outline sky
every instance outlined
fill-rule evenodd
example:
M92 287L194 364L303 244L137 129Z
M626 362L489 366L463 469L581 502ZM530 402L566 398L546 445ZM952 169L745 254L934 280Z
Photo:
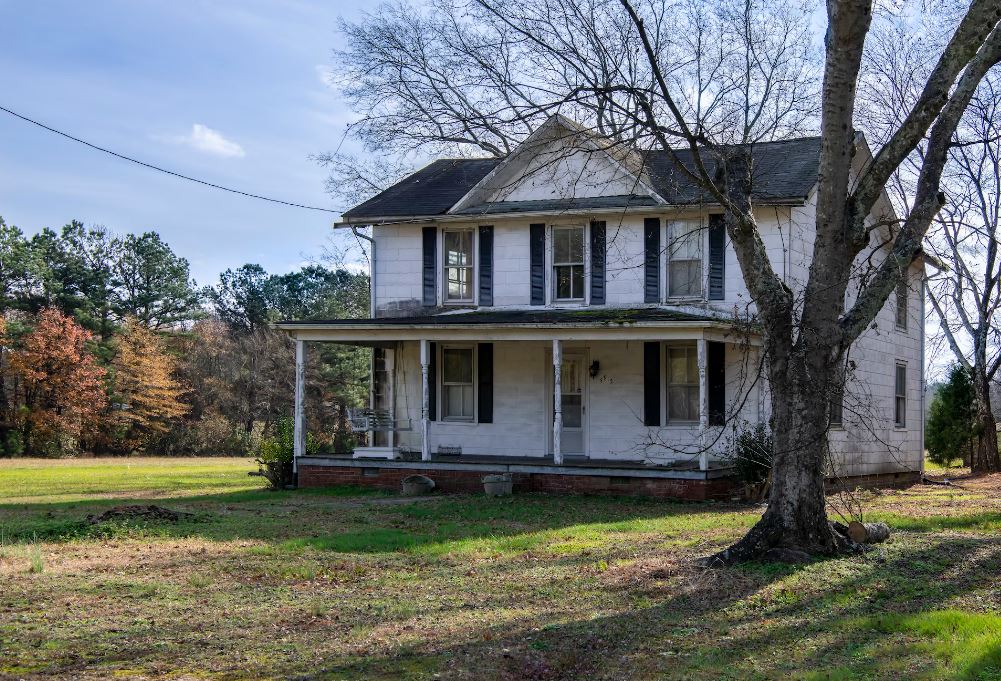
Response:
M365 0L178 0L0 1L3 46L0 50L0 105L95 144L180 173L249 192L326 208L341 209L322 189L326 172L307 157L336 148L353 116L326 81L338 39L337 18L358 18ZM189 263L198 284L214 284L222 270L253 261L273 272L287 272L320 255L338 215L269 204L182 181L97 152L0 112L0 217L31 235L45 227L58 228L74 219L118 233L156 231Z

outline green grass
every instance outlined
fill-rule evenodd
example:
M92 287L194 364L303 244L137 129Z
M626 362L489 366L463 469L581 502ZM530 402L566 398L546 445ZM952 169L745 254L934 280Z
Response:
M919 486L905 492L861 495L867 518L887 520L895 530L891 540L866 556L792 566L755 564L708 573L695 568L692 561L736 539L756 519L757 509L741 505L668 503L646 499L521 495L505 499L465 496L411 499L355 488L270 492L246 474L253 462L237 459L0 461L0 678L105 678L526 679L1001 679L1001 585L1001 498L993 481L952 488ZM154 503L192 514L180 523L144 522L89 523L86 517L119 503Z

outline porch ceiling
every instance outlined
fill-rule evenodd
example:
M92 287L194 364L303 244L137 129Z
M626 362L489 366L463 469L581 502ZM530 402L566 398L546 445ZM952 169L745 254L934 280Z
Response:
M734 323L717 311L658 307L641 308L533 309L477 310L405 317L383 317L372 319L297 320L280 322L276 326L301 340L358 341L371 342L419 339L436 340L476 339L481 340L553 340L679 339L724 334L733 331Z

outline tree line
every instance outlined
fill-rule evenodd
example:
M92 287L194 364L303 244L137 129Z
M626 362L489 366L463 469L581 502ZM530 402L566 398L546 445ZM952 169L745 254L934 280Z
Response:
M368 309L368 276L314 263L285 274L271 274L255 263L224 271L214 286L199 287L191 276L188 260L176 254L155 232L119 235L74 221L57 230L47 228L30 237L0 218L0 456L64 456L87 452L106 454L193 455L249 454L261 436L271 433L280 419L291 414L294 384L294 347L288 336L270 326L274 320L366 316ZM316 442L332 451L350 448L346 409L363 401L367 393L367 352L356 348L326 345L309 354L307 404Z

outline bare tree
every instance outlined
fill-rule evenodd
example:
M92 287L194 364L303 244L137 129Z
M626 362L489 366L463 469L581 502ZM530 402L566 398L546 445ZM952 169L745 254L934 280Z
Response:
M973 0L952 26L917 97L868 164L856 169L856 104L864 46L873 21L872 3L865 0L829 0L819 101L813 99L809 47L803 43L805 21L787 21L782 6L751 0L719 0L708 3L661 0L472 0L441 21L468 22L470 34L498 51L467 63L461 54L447 75L436 72L428 93L448 92L441 102L460 101L481 88L494 97L476 98L483 112L455 117L458 132L433 138L440 122L411 136L402 125L377 128L389 144L393 129L415 147L436 143L470 145L494 154L509 148L494 131L527 130L556 106L622 145L666 151L676 167L724 209L726 226L761 324L770 390L774 444L773 481L766 513L740 542L711 558L709 563L728 563L762 557L840 553L856 547L827 520L824 489L829 389L843 380L845 358L853 343L870 325L908 269L922 253L922 240L945 200L939 186L954 133L983 76L1001 57L1001 1ZM815 237L808 280L801 295L794 294L772 267L750 202L755 176L753 144L802 130L818 110L821 135ZM889 181L923 143L913 198L905 215L872 215ZM373 111L373 125L392 120L401 109L427 116L393 89L383 92L386 110ZM401 48L400 71L433 57L422 42ZM873 271L860 282L852 304L846 309L846 294L860 257L871 263ZM499 86L484 77L465 83L484 64ZM398 79L398 87L408 88L410 75Z
M1001 93L995 73L983 82L972 101L954 142L943 185L949 189L950 203L943 209L927 242L928 246L949 268L931 279L928 293L941 330L957 361L969 371L973 382L977 425L970 465L975 473L1001 471L996 425L991 405L991 385L1001 365L1001 257L999 253L1001 190Z

